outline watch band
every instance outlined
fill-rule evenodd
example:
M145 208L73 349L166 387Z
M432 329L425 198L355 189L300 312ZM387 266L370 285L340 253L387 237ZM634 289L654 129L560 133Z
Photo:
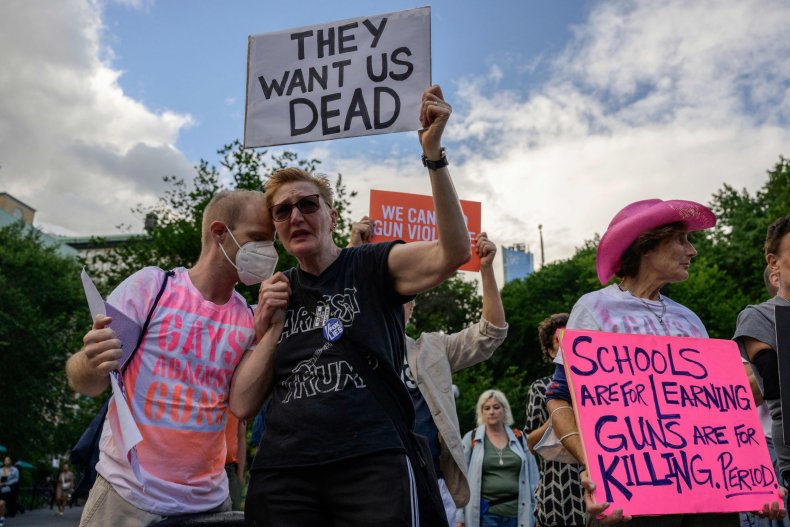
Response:
M421 157L423 165L431 170L437 170L441 168L445 167L449 165L446 155L446 150L443 146L440 150L440 158L437 160L428 160L424 153L423 153Z

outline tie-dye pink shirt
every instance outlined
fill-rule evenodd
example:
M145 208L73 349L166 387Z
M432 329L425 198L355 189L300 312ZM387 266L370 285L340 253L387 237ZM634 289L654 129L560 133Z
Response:
M98 471L124 499L139 508L155 514L168 515L206 511L222 504L229 494L224 468L226 452L224 434L229 386L234 369L245 351L252 346L254 335L253 318L245 300L236 291L225 305L217 305L204 299L192 282L186 269L180 267L169 281L150 323L146 336L123 374L124 385L134 418L144 439L137 446L137 453L144 476L144 486L137 481L125 456L114 440L108 420L115 418L115 407L111 404L101 437ZM147 267L128 278L108 297L108 302L142 325L162 282L164 273L160 268Z

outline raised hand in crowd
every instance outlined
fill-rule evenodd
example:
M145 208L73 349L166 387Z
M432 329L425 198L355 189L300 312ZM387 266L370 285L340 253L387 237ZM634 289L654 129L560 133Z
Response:
M481 268L491 268L497 251L496 245L488 239L486 232L480 232L476 238L475 249L477 254L480 259Z
M374 232L374 226L373 221L369 216L365 216L353 224L349 241L348 247L357 247L371 242Z

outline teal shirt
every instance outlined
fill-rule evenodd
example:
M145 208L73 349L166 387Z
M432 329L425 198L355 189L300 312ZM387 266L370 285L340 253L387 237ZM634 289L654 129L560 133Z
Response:
M522 462L518 455L511 450L508 443L501 452L490 441L486 433L484 443L484 453L482 471L481 496L483 499L492 500L512 495L516 497L511 501L493 506L489 510L489 512L508 517L518 517L519 478Z

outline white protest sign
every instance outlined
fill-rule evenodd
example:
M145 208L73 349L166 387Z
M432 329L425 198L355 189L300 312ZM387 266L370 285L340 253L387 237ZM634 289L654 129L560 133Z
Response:
M431 83L430 32L430 6L406 11L340 21L258 35L249 36L244 147L268 146L415 130L421 128L418 117L422 93Z

